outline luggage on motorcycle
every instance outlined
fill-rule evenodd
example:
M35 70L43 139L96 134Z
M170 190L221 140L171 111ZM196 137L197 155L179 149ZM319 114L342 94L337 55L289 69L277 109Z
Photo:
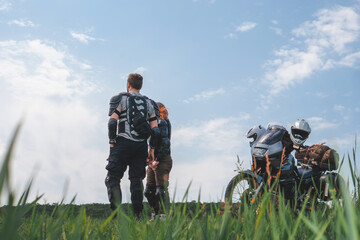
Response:
M301 149L295 153L296 160L297 158L300 163L308 164L314 167L320 168L320 170L324 171L328 170L329 171L336 170L338 166L338 153L333 149L325 145L321 144L322 145L312 145L312 146Z

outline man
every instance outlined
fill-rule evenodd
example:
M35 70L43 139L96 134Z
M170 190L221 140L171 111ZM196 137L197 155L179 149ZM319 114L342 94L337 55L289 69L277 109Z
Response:
M129 165L129 174L131 198L134 214L138 219L143 209L143 190L142 181L145 177L146 169L145 171L147 157L150 161L154 160L154 150L148 151L147 139L151 134L150 145L154 145L156 141L156 137L159 133L155 111L150 99L140 94L140 89L142 88L143 78L140 74L133 73L128 76L126 93L121 93L111 98L109 115L110 117L108 124L110 152L106 168L108 172L105 180L105 184L107 188L111 209L115 210L117 206L121 203L122 196L120 186L120 181Z

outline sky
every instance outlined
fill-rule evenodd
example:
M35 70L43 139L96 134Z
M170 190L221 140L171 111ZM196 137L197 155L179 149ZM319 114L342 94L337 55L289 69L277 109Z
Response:
M243 170L250 167L250 150L246 134L253 125L279 124L289 129L296 119L306 119L313 130L306 144L325 143L343 155L351 152L360 135L360 0L276 1L257 0L253 1L228 0L128 1L58 1L0 0L0 161L2 161L16 124L21 122L22 126L11 167L11 184L20 194L31 178L34 178L30 200L43 193L40 203L68 202L76 195L75 203L108 203L104 181L106 174L105 166L109 151L107 132L108 106L111 97L125 90L128 73L138 72L144 76L144 82L141 93L166 105L172 125L172 157L174 162L170 177L170 194L177 201L182 200L187 187L191 184L188 200L197 200L199 193L202 201L222 201L226 186L235 173L238 156ZM124 202L130 202L128 174L126 172L121 183ZM348 178L346 163L341 174Z

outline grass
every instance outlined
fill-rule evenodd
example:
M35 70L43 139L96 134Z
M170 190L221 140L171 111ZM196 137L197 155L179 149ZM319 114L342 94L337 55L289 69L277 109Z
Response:
M352 154L346 156L351 168L351 179L355 191L351 194L343 187L342 200L334 199L331 207L325 204L320 205L309 212L304 206L300 211L295 212L286 205L284 199L280 196L278 205L272 204L270 194L266 194L254 204L249 205L242 205L235 211L220 203L205 204L184 202L171 204L166 221L158 220L150 221L146 213L141 221L134 219L129 205L124 204L114 213L104 211L104 216L97 212L101 217L90 216L87 211L91 211L89 206L76 207L72 204L64 204L60 202L49 208L37 204L41 196L29 203L28 194L31 188L31 182L20 197L20 201L15 202L16 197L9 183L9 166L17 137L21 127L19 124L14 133L7 152L2 162L0 173L0 197L8 199L5 205L1 208L0 223L0 239L113 239L236 239L359 239L360 231L360 205L359 200L360 180L356 164L356 142ZM117 213L117 219L112 219L115 213ZM150 210L145 205L145 213Z

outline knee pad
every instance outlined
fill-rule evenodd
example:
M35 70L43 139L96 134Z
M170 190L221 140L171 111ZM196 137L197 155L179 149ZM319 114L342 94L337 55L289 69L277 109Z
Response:
M147 185L145 190L144 194L147 199L150 206L154 208L156 208L158 200L158 196L156 194L156 189L155 187L151 187Z
M108 188L108 196L110 204L110 208L113 210L115 210L120 203L121 205L122 199L122 194L120 188Z
M113 176L112 176L108 173L105 179L105 184L107 188L112 188L117 186L120 185L120 180L117 179L119 178L117 178Z
M154 195L155 197L156 191L156 187L151 186L147 185L146 186L144 193L145 197L151 196Z
M156 193L155 193L159 198L160 199L164 200L165 198L165 190L163 186L157 186L156 189Z
M110 187L110 182L111 184L110 177L108 174L105 179L105 185L108 187Z

